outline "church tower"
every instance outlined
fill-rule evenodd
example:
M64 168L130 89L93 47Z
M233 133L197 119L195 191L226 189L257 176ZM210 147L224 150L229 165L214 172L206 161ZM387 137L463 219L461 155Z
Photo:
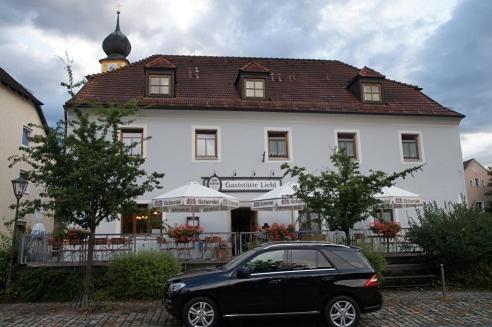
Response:
M123 67L129 64L129 61L125 58L131 53L131 45L126 35L121 32L120 29L119 18L120 12L118 9L117 14L117 20L116 27L115 31L108 35L104 40L102 44L102 47L107 56L107 57L98 61L101 63L101 71L104 72L110 71L119 68Z

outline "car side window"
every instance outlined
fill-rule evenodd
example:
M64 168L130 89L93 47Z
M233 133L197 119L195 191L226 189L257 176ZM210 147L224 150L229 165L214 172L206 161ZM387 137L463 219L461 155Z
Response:
M332 268L332 266L329 262L319 251L312 249L295 249L287 251L288 262L291 270L305 270L327 268Z
M255 257L245 265L250 271L252 273L262 273L282 271L285 270L286 263L285 260L285 250L275 250L273 251L264 252Z

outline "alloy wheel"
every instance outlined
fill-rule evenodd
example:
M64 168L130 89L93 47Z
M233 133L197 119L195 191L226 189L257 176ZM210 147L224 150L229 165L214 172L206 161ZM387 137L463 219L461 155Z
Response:
M353 326L356 320L357 313L355 307L351 303L347 301L342 300L340 301L334 302L330 309L329 316L331 321L335 326L340 327L348 327Z
M195 303L188 309L187 318L190 325L196 327L207 327L211 326L214 320L215 313L213 308L208 302L200 301Z

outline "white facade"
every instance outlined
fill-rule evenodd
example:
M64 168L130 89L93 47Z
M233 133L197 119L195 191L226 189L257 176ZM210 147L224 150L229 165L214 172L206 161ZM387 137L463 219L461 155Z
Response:
M254 175L258 177L283 176L280 166L284 161L270 161L264 154L267 150L267 131L272 130L289 131L289 164L303 166L310 172L331 167L329 155L337 143L337 132L353 131L357 134L357 146L361 171L380 170L390 173L403 170L413 165L424 163L423 171L396 183L398 187L420 195L427 201L436 201L440 204L449 201L456 202L465 190L460 142L458 128L459 118L413 116L304 113L216 111L210 110L145 110L139 112L132 125L144 129L144 135L153 137L144 145L144 154L147 159L145 166L148 172L155 171L165 173L162 189L144 195L139 201L146 203L156 196L191 181L202 182L202 178L211 176L215 173L221 177L248 177ZM197 160L194 155L194 128L216 129L218 137L218 160ZM199 213L200 223L205 232L231 232L231 212L226 212ZM401 134L409 131L419 135L420 162L405 163L402 156ZM288 224L291 220L291 212L258 212L257 224L278 222ZM415 217L415 209L396 209L394 219L407 228L409 217ZM185 224L188 213L165 213L165 222L171 226ZM120 221L102 223L97 233L121 233ZM242 206L249 208L249 201L261 193L252 192L228 193L239 199ZM290 181L291 177L285 177L283 181Z

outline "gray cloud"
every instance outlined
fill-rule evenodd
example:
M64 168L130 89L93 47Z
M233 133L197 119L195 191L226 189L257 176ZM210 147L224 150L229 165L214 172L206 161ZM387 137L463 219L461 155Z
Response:
M467 115L462 125L462 129L467 132L475 130L490 130L492 126L492 76L492 20L489 15L492 11L492 1L464 1L454 11L453 18L448 22L440 27L432 37L428 39L423 49L416 59L418 60L419 68L412 77L415 82L424 87L424 91L439 102ZM489 161L492 162L492 153Z
M492 12L492 3L488 1L464 1L457 6L448 22L435 29L445 12L452 9L454 3L425 3L418 12L408 12L408 2L390 1L359 2L310 0L303 2L291 0L241 1L215 0L199 9L201 2L146 1L124 1L121 19L122 29L129 37L133 47L129 60L134 61L155 53L187 53L194 54L322 58L337 59L359 66L368 65L381 71L391 78L423 86L426 93L443 104L453 107L468 116L463 125L466 132L492 125L491 115L487 115L488 105L492 99L490 71L492 62L489 58L492 52L491 25L487 13ZM67 99L58 83L64 79L63 64L55 57L67 50L74 59L77 77L98 71L98 60L104 56L100 45L104 37L114 29L116 1L35 0L15 1L0 0L0 64L34 92L45 104L44 108L49 121L53 122L62 116L62 104ZM39 35L21 30L27 27L39 30L48 37L59 38L56 51L43 45L44 40L28 39ZM66 46L63 40L70 37L75 38L83 45L67 42Z

